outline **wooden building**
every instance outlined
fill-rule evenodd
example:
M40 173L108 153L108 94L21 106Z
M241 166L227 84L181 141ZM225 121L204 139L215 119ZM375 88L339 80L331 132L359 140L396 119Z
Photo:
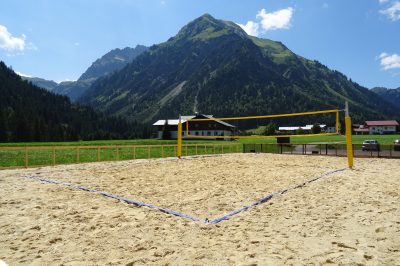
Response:
M209 137L216 136L226 136L225 140L231 140L230 136L234 135L236 127L230 124L223 121L211 119L214 116L210 115L205 115L199 114L194 116L181 116L182 130L183 128L182 137L184 139L201 139L200 136L205 136ZM157 127L157 137L160 139L164 139L166 134L170 139L177 139L177 130L179 119L170 119L166 120L158 120L152 125ZM194 119L210 119L206 121L190 121ZM188 126L188 135L186 130ZM197 136L194 138L190 136ZM216 139L215 137L210 139Z

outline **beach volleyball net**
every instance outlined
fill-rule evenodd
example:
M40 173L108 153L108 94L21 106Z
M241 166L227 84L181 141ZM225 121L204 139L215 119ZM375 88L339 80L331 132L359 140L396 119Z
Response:
M293 137L305 137L332 136L340 134L340 123L339 119L341 110L337 109L326 110L292 113L264 115L233 117L229 117L197 116L193 118L184 120L180 117L179 119L177 137L178 144L177 155L180 158L182 154L182 139L193 139L214 140L221 139L225 140L244 139L259 139L268 138L287 139ZM349 167L353 167L353 154L351 136L351 120L348 113L348 108L346 102L346 115L345 119L347 156L349 159ZM247 128L256 128L256 130L250 130ZM276 125L288 125L281 127Z
M216 118L212 117L198 118L194 118L186 121L181 134L184 138L201 139L225 139L229 138L233 139L248 138L265 138L288 137L323 136L338 135L340 126L339 121L339 114L340 110L328 110L307 112L267 115L235 117L228 117ZM278 134L266 135L262 128L273 124ZM256 131L246 130L246 127L257 127L259 132ZM290 125L286 127L277 127L281 122ZM217 126L220 123L219 129L226 127L224 130L214 130L213 126ZM315 121L310 125L305 123L308 121ZM209 123L212 121L217 122L212 125ZM313 127L319 127L319 129L314 130ZM195 134L199 132L209 134ZM304 118L305 116L311 117L313 118ZM296 125L304 124L305 125L297 126ZM227 131L226 128L231 128Z

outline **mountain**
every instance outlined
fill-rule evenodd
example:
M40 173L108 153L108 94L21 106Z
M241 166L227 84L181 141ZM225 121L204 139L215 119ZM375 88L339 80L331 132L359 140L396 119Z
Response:
M134 59L136 57L148 49L146 46L138 45L134 48L127 47L123 49L114 49L95 61L80 77L77 81L65 81L58 84L54 82L39 78L33 78L21 77L24 79L39 87L47 89L61 95L67 95L72 101L76 101L92 84L97 78L110 74L121 69Z
M94 111L92 108L71 103L68 97L55 94L46 90L33 85L29 82L24 80L5 65L1 60L0 62L0 141L60 141L90 139L100 139L142 137L149 136L148 128L138 123L129 123L122 119L117 117L107 117Z
M91 85L95 80L79 80L77 81L64 81L59 83L57 87L53 90L53 92L60 95L64 95L68 96L71 101L75 102Z
M50 91L53 91L58 85L59 84L51 80L41 79L43 78L31 77L21 76L22 79L32 83L33 84L39 87L44 88Z
M142 53L146 51L148 47L142 45L138 45L134 48L127 47L123 49L119 49L119 48L112 50L98 59L82 74L78 80L79 81L85 80L96 79L100 77L121 69L129 63L135 58Z
M379 98L371 91L353 82L340 72L331 70L317 61L308 60L295 54L280 42L249 36L237 25L233 22L218 20L207 14L196 19L185 26L176 35L165 42L151 47L148 51L140 55L123 69L111 75L100 78L85 92L80 101L105 112L147 122L151 122L159 118L175 117L179 114L191 114L197 112L212 114L217 117L286 113L336 108L342 108L345 101L349 101L351 113L355 121L362 121L366 119L384 119L398 115L389 103Z
M370 90L377 94L382 98L395 106L400 110L400 87L396 89L389 89L382 87L375 87Z

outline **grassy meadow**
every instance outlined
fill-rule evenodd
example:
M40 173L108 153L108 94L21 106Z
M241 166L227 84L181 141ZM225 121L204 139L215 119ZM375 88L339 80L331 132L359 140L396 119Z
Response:
M155 158L174 157L176 153L176 140L142 139L133 139L131 140L107 140L85 141L63 142L40 142L0 143L0 168L21 167L47 165L65 164L89 162ZM275 138L248 138L231 141L199 140L191 140L183 141L182 156L193 155L216 154L239 152L243 152L243 144L256 144L273 144L277 142ZM313 137L291 137L291 143L296 144L323 143L329 142L334 143L345 143L345 136L315 136ZM392 147L384 145L391 145L395 139L400 139L400 135L353 135L353 142L358 149L362 142L367 139L376 139L383 145L381 149L389 149ZM277 146L270 146L268 152L279 152Z

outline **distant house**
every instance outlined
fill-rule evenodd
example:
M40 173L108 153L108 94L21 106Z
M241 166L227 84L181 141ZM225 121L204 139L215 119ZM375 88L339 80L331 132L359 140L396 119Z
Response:
M358 126L354 126L353 129L354 133L357 135L364 135L369 134L369 130L368 127L364 127L364 125L356 125Z
M397 121L393 120L387 120L383 121L365 121L364 128L368 128L369 134L394 134L399 131L398 130L399 124Z
M306 133L310 133L312 131L313 125L308 125L304 126L298 126L284 127L280 127L279 126L278 131L282 133L287 133L287 134L291 133L295 133L299 130L301 129L302 130ZM319 125L322 131L325 132L327 128L325 124L321 124ZM330 128L329 126L328 130L332 130L331 126ZM335 128L333 132L337 131L336 130Z
M229 140L232 139L228 136L232 136L234 132L236 127L230 124L223 121L218 120L214 120L212 115L205 115L200 114L193 116L181 116L182 130L182 139L197 139L201 136L207 136L207 140L208 139L213 136L226 136L225 140ZM162 140L163 134L167 131L171 139L177 139L177 131L179 119L170 119L166 120L158 120L152 125L157 127L157 137ZM209 119L209 121L195 121L189 122L194 119ZM188 134L185 132L188 126ZM215 137L210 139L216 139ZM190 137L195 136L197 137Z

